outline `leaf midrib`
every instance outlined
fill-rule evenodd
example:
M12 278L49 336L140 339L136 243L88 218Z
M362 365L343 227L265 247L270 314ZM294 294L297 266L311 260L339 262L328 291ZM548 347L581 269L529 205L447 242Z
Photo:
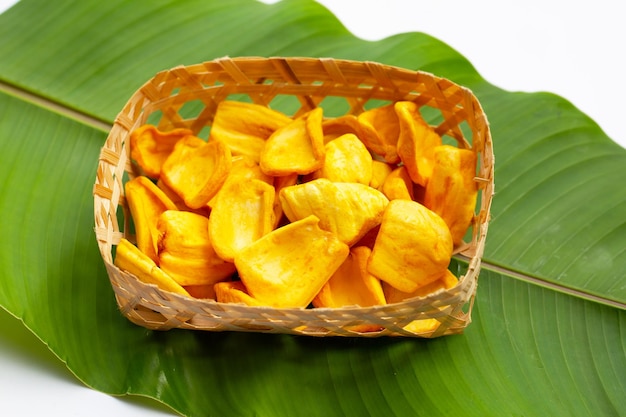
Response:
M111 123L106 122L97 118L92 115L71 108L62 103L32 92L26 90L18 86L0 81L0 92L2 92L20 99L24 101L77 121L83 124L101 131L109 132L112 126Z
M111 123L103 121L89 114L69 107L62 103L15 85L0 81L0 92L3 92L40 107L69 118L85 125L104 132L109 132L112 126ZM483 259L481 262L481 268L486 269L523 282L593 302L624 310L626 310L626 303L606 297L596 295L567 286L559 284L537 277L494 264ZM470 259L462 255L455 255L456 258L467 263Z
M494 264L482 259L481 264L481 269L489 270L526 283L548 289L554 291L583 299L619 309L626 310L626 303L621 302L610 298L596 295L567 286L559 284L537 277ZM459 259L468 262L470 259L460 255L454 255Z

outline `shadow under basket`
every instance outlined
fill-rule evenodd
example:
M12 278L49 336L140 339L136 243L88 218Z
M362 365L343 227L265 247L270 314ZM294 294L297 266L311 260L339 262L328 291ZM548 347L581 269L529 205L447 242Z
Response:
M121 312L132 322L149 329L166 330L176 328L212 331L244 331L321 336L377 337L384 336L433 337L461 333L470 322L488 226L493 189L494 160L489 126L480 104L471 91L448 80L426 73L376 63L322 58L292 58L227 57L189 66L180 66L158 73L135 92L117 117L100 154L94 190L95 234ZM257 307L180 296L143 282L113 264L115 248L123 237L133 241L130 215L124 196L124 183L138 175L138 169L130 159L129 138L133 130L146 123L152 123L162 130L183 127L192 129L200 137L211 125L218 103L224 100L243 100L277 109L295 117L319 106L323 108L326 117L360 113L370 108L401 100L416 102L425 118L446 143L473 150L477 157L476 180L479 191L476 210L465 242L454 249L459 260L458 284L447 290L441 290L424 297L415 297L399 303L370 307L314 308L309 309ZM363 324L380 326L380 331L362 333L354 330ZM412 326L416 323L429 323L431 326ZM326 105L334 114L327 114Z

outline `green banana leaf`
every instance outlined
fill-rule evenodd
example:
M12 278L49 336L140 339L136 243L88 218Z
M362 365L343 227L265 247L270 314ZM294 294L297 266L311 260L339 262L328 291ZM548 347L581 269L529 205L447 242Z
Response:
M252 0L132 1L51 1L23 0L0 16L0 231L0 306L22 321L86 386L113 395L135 394L154 398L182 415L195 416L386 416L395 415L452 416L626 416L626 225L626 151L606 137L598 125L565 100L552 94L511 93L497 88L485 81L464 57L440 41L422 33L407 33L371 43L354 37L328 10L311 0L286 0L269 6ZM396 338L357 339L179 331L155 332L131 324L119 312L94 238L92 192L98 155L112 120L133 92L156 72L181 64L192 64L224 56L323 56L374 61L432 72L471 88L480 100L490 120L496 157L496 194L472 323L463 334L429 340Z

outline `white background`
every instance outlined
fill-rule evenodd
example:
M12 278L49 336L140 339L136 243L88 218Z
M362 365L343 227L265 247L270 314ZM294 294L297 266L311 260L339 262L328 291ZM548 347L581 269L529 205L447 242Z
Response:
M626 29L620 2L614 0L578 1L553 0L514 2L491 0L404 1L396 0L321 0L355 35L370 41L405 32L424 32L445 42L465 56L489 82L510 91L549 91L566 98L597 122L613 140L626 147L626 126L623 122L626 109L621 99L626 97L626 67L623 43L626 39ZM0 315L0 404L0 415L88 416L164 416L172 413L150 401L134 398L114 398L84 387L47 348L15 320L2 311ZM0 13L12 5L13 0L0 0ZM7 339L6 327L12 328Z

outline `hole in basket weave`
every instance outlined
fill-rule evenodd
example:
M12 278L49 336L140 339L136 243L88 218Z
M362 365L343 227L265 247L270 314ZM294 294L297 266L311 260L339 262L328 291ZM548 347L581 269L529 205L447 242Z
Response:
M163 116L163 114L161 110L155 110L155 111L151 113L148 117L146 122L147 124L151 124L157 126L160 122Z
M419 110L422 117L426 122L432 126L438 126L445 120L440 110L429 106L422 106Z
M324 109L324 117L338 117L347 114L350 110L350 105L345 97L327 96L317 105Z
M238 93L236 94L230 94L223 100L226 101L238 101L242 102L251 103L253 102L252 98L247 94L242 93Z
M463 120L460 124L459 122L459 127L463 135L463 136L469 143L471 145L473 141L473 132L471 128L466 120Z
M199 132L196 133L196 135L204 140L208 140L208 139L210 136L210 126L207 125L207 126L202 127Z
M202 100L196 99L195 100L191 100L184 103L178 111L178 113L182 119L194 119L198 117L205 108L205 104Z
M391 104L392 102L388 100L373 99L369 99L364 105L364 109L367 110L385 106Z
M300 110L302 106L302 102L296 96L290 95L277 95L270 101L270 106L271 108L282 112L289 116L293 116Z

